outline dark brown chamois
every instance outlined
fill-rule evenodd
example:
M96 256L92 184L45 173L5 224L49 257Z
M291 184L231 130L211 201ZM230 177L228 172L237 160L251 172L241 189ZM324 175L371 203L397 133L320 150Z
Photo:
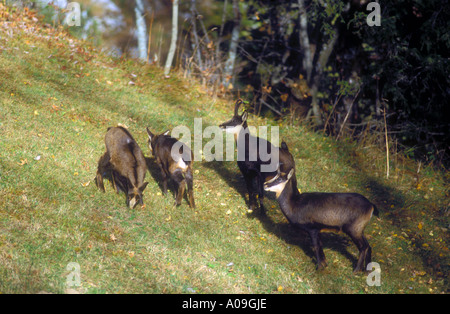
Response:
M169 130L159 135L153 134L147 127L148 138L149 136L148 145L160 168L163 181L163 191L165 195L167 192L167 185L169 176L177 185L177 191L175 192L176 204L177 206L181 204L187 184L187 189L189 204L190 208L195 208L195 204L193 190L193 155L191 150L186 145L174 138L168 135Z
M292 168L287 174L279 171L277 176L264 184L265 190L275 192L282 211L290 223L308 232L310 236L317 261L318 269L322 269L327 265L320 237L320 231L329 229L338 231L342 231L348 235L356 245L359 251L359 259L353 272L364 271L371 260L371 248L363 233L366 226L371 218L373 212L377 213L376 207L362 195L355 193L299 193L295 178L295 168Z
M105 192L103 181L103 177L108 178L111 182L116 192L122 191L126 193L127 198L126 203L130 208L134 208L138 203L143 206L143 199L142 194L148 183L144 181L147 168L145 158L139 146L129 132L129 131L122 127L109 127L105 137L106 152L99 158L98 168L95 180L98 188Z
M237 146L238 156L237 164L244 178L248 192L250 209L254 210L257 205L256 199L258 195L261 214L266 213L263 205L264 193L263 183L272 178L277 174L276 168L279 163L283 169L285 167L284 159L286 159L284 151L273 145L268 141L259 137L251 136L247 123L248 114L245 110L242 115L238 114L239 108L243 101L239 99L235 103L234 115L231 120L223 123L219 126L226 132L234 135Z

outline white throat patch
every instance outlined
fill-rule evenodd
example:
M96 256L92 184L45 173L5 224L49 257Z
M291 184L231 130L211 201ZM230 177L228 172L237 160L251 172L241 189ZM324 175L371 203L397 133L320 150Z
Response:
M243 128L242 125L237 125L233 127L227 127L223 130L227 133L230 133L236 135L238 135L242 129Z
M186 170L188 167L186 163L184 162L182 158L180 158L177 163L177 166L183 170L183 171L187 171Z

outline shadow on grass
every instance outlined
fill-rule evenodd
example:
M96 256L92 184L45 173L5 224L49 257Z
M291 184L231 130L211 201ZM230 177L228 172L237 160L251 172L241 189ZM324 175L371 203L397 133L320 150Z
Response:
M158 185L159 189L160 187L161 192L163 192L163 179L161 173L161 171L159 167L156 163L154 158L149 157L145 157L146 162L148 170L150 174L153 179Z
M246 195L247 191L242 175L239 170L237 166L236 162L211 161L212 162L204 162L202 165L205 167L215 171L228 185L230 187L234 189L239 193L241 197L245 199L248 207L249 204ZM234 171L232 167L236 167Z
M349 167L358 173L355 184L370 201L376 205L380 213L380 218L387 219L388 224L381 222L385 232L400 233L407 231L410 239L413 239L415 249L411 250L409 254L418 258L427 269L435 276L443 278L447 278L450 271L448 264L448 255L447 257L439 251L438 246L431 246L423 239L423 235L417 230L411 229L411 221L418 220L413 224L417 224L422 219L418 212L426 212L427 205L431 207L430 201L421 203L416 193L406 193L400 190L400 187L395 185L395 182L389 182L382 177L377 177L373 175L373 169L365 167L362 157L355 156L352 148L343 145L338 148L339 153L345 157L341 159L344 165ZM430 219L436 221L437 215L430 209L427 214L433 217ZM388 253L390 248L386 247L383 253ZM335 145L341 145L338 141ZM397 263L403 263L399 259ZM426 249L422 248L425 244Z
M261 223L264 229L269 233L273 234L279 238L284 240L287 244L300 247L311 260L311 263L315 264L315 255L312 249L311 241L309 235L304 231L295 227L288 223L283 221L282 215L277 203L276 210L270 210L268 204L276 202L274 193L265 193L264 203L266 210L266 215L256 212L247 214L248 219L258 219ZM221 176L228 186L236 190L245 201L247 206L249 205L247 190L242 175L234 162L231 164L217 161L213 161L202 164L208 168L214 170L217 174ZM328 248L339 252L349 260L355 268L357 261L357 257L350 253L347 249L349 245L353 245L345 235L338 235L331 233L323 233L321 236L324 249ZM231 168L236 166L236 171Z
M272 213L272 217L268 215L257 215L253 214L251 215L259 220L266 231L273 234L284 241L289 245L298 246L306 255L310 259L312 264L316 267L316 259L309 234L300 228L294 226L287 222L274 222L279 219L274 215L282 215L277 206L277 210L276 214ZM351 262L353 268L355 268L357 264L357 257L347 249L352 246L355 247L353 251L357 252L357 248L350 239L350 238L343 233L338 233L327 232L320 235L324 249L330 249L339 253Z

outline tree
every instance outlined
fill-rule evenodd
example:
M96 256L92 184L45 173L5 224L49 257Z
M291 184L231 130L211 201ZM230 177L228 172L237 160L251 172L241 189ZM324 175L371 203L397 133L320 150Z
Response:
M175 54L177 38L178 36L178 7L179 1L177 0L173 0L172 24L172 29L171 42L168 55L165 66L164 71L164 75L169 78L170 69L172 65L173 59Z
M241 14L239 8L239 0L233 0L232 6L233 6L234 23L231 38L229 49L228 58L225 63L224 67L223 86L228 87L230 82L232 82L237 54L238 43L239 39L240 32Z
M298 0L299 16L299 37L300 49L302 50L303 56L302 64L303 68L306 73L306 78L308 82L311 78L312 68L313 68L312 61L311 50L308 31L308 22L307 13L305 5L304 0Z
M143 1L141 0L136 0L135 12L136 16L137 37L138 45L139 59L142 61L146 62L147 60L147 31L144 13L145 12L144 7Z

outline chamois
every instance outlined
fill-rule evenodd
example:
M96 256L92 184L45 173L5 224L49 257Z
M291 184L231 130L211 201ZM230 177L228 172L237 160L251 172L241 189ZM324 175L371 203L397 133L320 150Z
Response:
M126 193L127 198L126 203L130 208L134 208L138 203L143 206L143 199L142 194L148 183L144 181L147 168L144 156L140 148L127 129L120 127L109 127L105 137L106 152L99 159L97 172L95 180L97 187L105 193L103 181L103 177L109 178L117 194L120 190Z
M272 163L275 167L279 163L283 168L286 157L284 151L273 145L268 141L261 138L250 135L247 123L248 114L245 110L242 115L238 114L239 108L243 101L239 98L235 104L234 115L231 120L223 123L219 126L225 132L234 134L235 140L237 144L238 154L238 159L237 164L244 178L249 195L250 210L254 211L256 204L256 195L258 195L259 203L261 214L265 214L265 210L263 205L264 191L263 185L265 181L272 178L277 174L275 168L270 171L270 166ZM261 155L262 150L267 154L263 159ZM269 171L262 171L265 165ZM254 187L255 182L257 188Z
M175 192L176 202L176 206L180 205L187 185L188 198L190 207L195 209L195 204L193 190L193 173L192 169L193 163L193 155L191 150L187 146L176 139L168 135L169 130L159 135L153 134L147 127L148 139L148 145L160 169L163 180L163 193L167 194L167 185L169 176L177 185L177 191Z
M327 266L326 259L323 251L319 232L331 229L331 230L342 231L348 235L356 245L359 251L359 257L354 272L364 271L371 260L371 248L363 232L373 213L377 214L377 210L374 204L361 195L356 193L300 193L297 188L295 177L295 166L288 173L284 173L279 170L277 176L265 183L264 186L265 190L275 192L282 212L291 224L308 232L311 239L314 250L316 256L318 269L321 269Z

